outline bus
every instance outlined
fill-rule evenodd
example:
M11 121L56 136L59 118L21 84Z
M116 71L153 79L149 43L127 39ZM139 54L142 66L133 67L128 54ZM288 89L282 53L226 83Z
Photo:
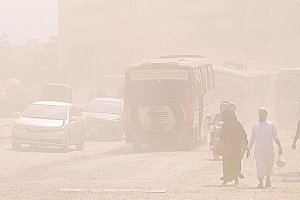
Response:
M197 58L184 57L180 58L166 58L147 60L143 62L132 65L126 70L124 92L124 105L125 137L127 143L131 143L134 151L140 151L142 145L156 145L160 144L165 145L169 144L190 149L194 144L202 139L207 137L209 131L208 126L207 116L212 116L215 114L214 101L214 89L215 85L212 64L208 59L202 58Z
M276 81L276 93L275 98L276 120L281 128L290 128L296 125L300 115L300 107L299 103L300 99L300 67L294 67L290 68L283 68L279 70L278 75Z
M270 87L271 75L267 71L260 69L255 68L242 64L233 62L225 61L223 66L214 66L214 72L216 84L216 101L219 105L224 100L235 103L236 107L236 113L240 121L249 128L257 119L257 112L260 107L263 106L270 108L271 103L272 99L270 95L271 94Z

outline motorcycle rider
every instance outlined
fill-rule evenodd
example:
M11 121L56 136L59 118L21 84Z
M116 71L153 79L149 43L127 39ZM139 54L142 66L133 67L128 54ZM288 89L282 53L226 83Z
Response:
M227 101L222 101L220 105L220 112L216 114L213 120L209 125L212 125L213 127L213 128L210 134L210 144L209 142L212 151L214 151L214 149L219 141L220 136L220 132L223 122L222 116L222 112L226 110L229 110L229 104L231 104ZM214 160L219 160L219 155L218 155L213 152L214 158Z
M220 108L220 112L216 114L213 120L212 124L214 124L218 121L223 121L222 118L222 112L228 109L229 109L229 107L230 103L227 101L223 101L222 103L221 101Z

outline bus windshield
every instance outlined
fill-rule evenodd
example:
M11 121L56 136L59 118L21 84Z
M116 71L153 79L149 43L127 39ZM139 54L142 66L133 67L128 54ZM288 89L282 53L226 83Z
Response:
M189 81L181 80L141 80L137 81L129 81L127 88L127 96L126 98L128 102L133 103L149 104L150 103L156 104L161 103L168 103L186 104L191 102L192 96L191 84Z

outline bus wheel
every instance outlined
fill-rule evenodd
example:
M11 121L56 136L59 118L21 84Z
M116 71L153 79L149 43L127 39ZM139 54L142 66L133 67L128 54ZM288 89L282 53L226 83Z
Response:
M142 148L142 145L138 143L132 143L133 152L136 152L134 153L139 152L140 152Z

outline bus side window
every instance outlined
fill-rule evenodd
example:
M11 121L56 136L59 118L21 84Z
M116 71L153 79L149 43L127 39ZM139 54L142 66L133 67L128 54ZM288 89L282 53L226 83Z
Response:
M205 83L206 85L205 74L204 70L205 72L203 65L200 69L201 81L200 82L202 86L206 87Z
M208 65L204 68L206 68L206 75L207 89L210 90L214 88L214 79L212 67L211 65Z
M205 67L201 66L199 69L200 77L200 87L201 95L204 96L207 91L207 82L206 82L207 80L205 72Z
M204 66L205 80L207 90L210 90L210 86L209 75L208 66L206 65Z
M214 89L215 87L214 75L212 65L209 65L209 70L210 74L209 72L210 76L211 89Z

